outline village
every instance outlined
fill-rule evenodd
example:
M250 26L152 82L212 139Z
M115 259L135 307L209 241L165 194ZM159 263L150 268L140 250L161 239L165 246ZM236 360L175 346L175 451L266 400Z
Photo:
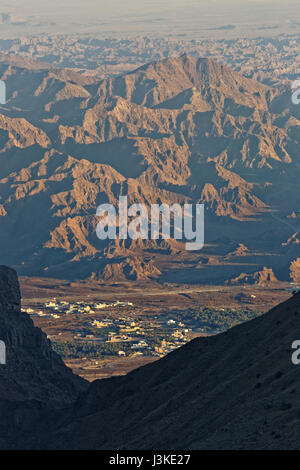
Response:
M267 290L252 287L248 289L241 287L220 288L211 286L203 289L193 286L188 288L179 286L172 290L166 284L165 289L153 288L145 293L145 287L119 286L86 286L81 283L60 286L54 289L52 280L34 282L34 289L23 281L22 290L22 309L43 332L51 343L54 350L75 373L90 381L125 374L137 368L153 362L176 350L197 337L214 335L227 330L239 323L253 319L266 311L267 306L287 297L287 291ZM222 298L219 294L221 288L223 292Z
M47 335L58 351L64 357L79 357L83 355L95 356L102 355L135 356L156 356L161 357L189 341L193 335L193 330L174 315L151 315L139 317L137 313L137 307L131 302L116 301L112 302L89 302L79 301L75 302L61 301L54 299L45 303L40 302L22 309L34 319L37 318L53 325L57 322L57 331ZM67 319L72 329L59 331L58 322Z

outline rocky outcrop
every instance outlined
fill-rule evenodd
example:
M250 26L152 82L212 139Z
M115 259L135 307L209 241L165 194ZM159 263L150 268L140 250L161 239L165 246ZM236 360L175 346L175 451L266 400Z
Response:
M35 327L29 316L20 310L20 294L17 274L12 270L6 267L0 266L0 339L6 343L6 365L0 367L0 377L1 397L9 399L16 398L21 400L32 399L48 402L52 401L65 402L73 400L80 390L84 388L85 382L72 374L71 370L66 367L60 357L52 349L49 341L46 336L39 328Z
M278 280L275 275L272 269L264 267L261 271L258 271L254 273L250 274L243 273L238 276L230 281L230 284L234 285L245 284L254 284L259 286L263 286L274 283L278 282Z
M289 238L287 241L282 243L282 246L287 246L287 247L295 245L299 245L300 244L300 240L299 233L297 232L290 237Z
M291 263L290 268L290 277L291 281L300 283L300 258L297 258Z
M58 406L63 406L75 400L80 392L86 388L85 380L73 375L72 371L65 366L62 360L52 349L49 341L44 333L40 329L36 328L28 315L20 311L20 296L19 285L16 272L4 266L0 266L0 340L6 344L6 364L0 365L0 413L1 419L0 442L0 448L13 446L13 440L27 431L31 426L35 426L34 421L38 421L39 417L46 410L54 409Z
M118 263L110 263L106 265L101 273L92 275L92 279L108 281L113 281L129 280L133 281L138 280L143 280L154 279L160 276L161 272L159 270L154 264L152 260L144 260L140 257L132 257Z

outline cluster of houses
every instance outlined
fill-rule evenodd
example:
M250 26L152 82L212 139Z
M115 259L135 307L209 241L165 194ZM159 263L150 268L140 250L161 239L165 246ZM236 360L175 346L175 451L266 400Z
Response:
M54 299L45 303L41 303L25 308L24 311L33 316L57 319L66 315L78 315L83 316L78 328L78 322L71 341L103 343L114 346L121 346L117 353L119 356L146 355L162 356L188 341L191 330L185 326L185 324L166 315L152 317L146 316L137 320L137 315L132 315L133 303L120 301L112 302L78 302L58 301ZM63 333L59 332L57 336L63 337Z
M115 343L124 347L118 351L119 356L131 355L147 355L162 356L176 348L187 342L189 338L190 329L186 328L182 322L178 322L172 319L155 317L155 319L147 317L146 319L135 321L131 318L120 317L122 318L107 318L95 319L90 322L91 332L87 334L80 332L74 336L74 340L94 341L111 344ZM168 341L165 337L167 333ZM152 340L155 335L155 341Z
M44 303L38 304L33 307L24 308L23 311L33 316L60 318L61 315L72 314L92 314L103 309L109 309L119 307L133 307L133 302L127 302L119 301L108 303L102 302L94 303L79 301L81 302L56 301L56 299L52 299L54 300Z

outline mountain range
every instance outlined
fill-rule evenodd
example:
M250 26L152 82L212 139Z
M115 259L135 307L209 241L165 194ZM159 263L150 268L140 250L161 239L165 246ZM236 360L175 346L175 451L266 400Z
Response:
M2 262L13 266L20 274L27 275L112 281L123 279L136 280L153 279L172 282L238 282L242 279L254 282L264 277L265 270L272 270L267 279L300 282L300 259L298 255L298 242L300 237L299 178L300 108L292 104L290 89L271 87L244 77L226 66L205 58L197 58L187 55L148 64L123 75L102 80L16 56L0 54L0 77L7 85L7 104L0 107L0 202ZM100 241L96 236L96 208L100 203L109 202L116 205L120 195L127 195L129 203L205 203L205 247L201 252L187 253L183 244L173 240L123 241Z

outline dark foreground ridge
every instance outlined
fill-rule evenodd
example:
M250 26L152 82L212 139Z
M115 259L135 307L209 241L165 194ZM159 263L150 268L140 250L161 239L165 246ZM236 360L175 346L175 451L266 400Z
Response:
M82 383L63 366L55 354L51 352L44 336L20 310L16 275L6 268L1 268L0 299L0 335L13 347L7 362L12 361L12 366L1 366L0 384L1 416L2 428L1 435L3 448L16 448L128 449L299 449L300 385L300 368L291 363L291 343L299 338L300 296L296 295L261 317L216 336L196 339L162 359L132 372L126 376L96 381L69 405L64 400L69 390L69 398L82 387ZM28 421L26 413L30 405L36 412ZM51 401L49 396L62 401L59 408ZM10 425L7 421L7 407L13 417ZM20 431L20 424L27 422L26 433ZM6 425L11 429L5 442L4 434ZM14 374L8 372L13 366Z
M41 415L45 410L64 406L76 399L79 393L85 389L86 382L73 374L71 370L66 367L60 357L51 349L51 345L46 336L40 329L35 327L30 317L20 311L20 291L16 271L0 265L0 340L5 341L7 353L6 365L0 365L0 449L17 445L32 433Z

